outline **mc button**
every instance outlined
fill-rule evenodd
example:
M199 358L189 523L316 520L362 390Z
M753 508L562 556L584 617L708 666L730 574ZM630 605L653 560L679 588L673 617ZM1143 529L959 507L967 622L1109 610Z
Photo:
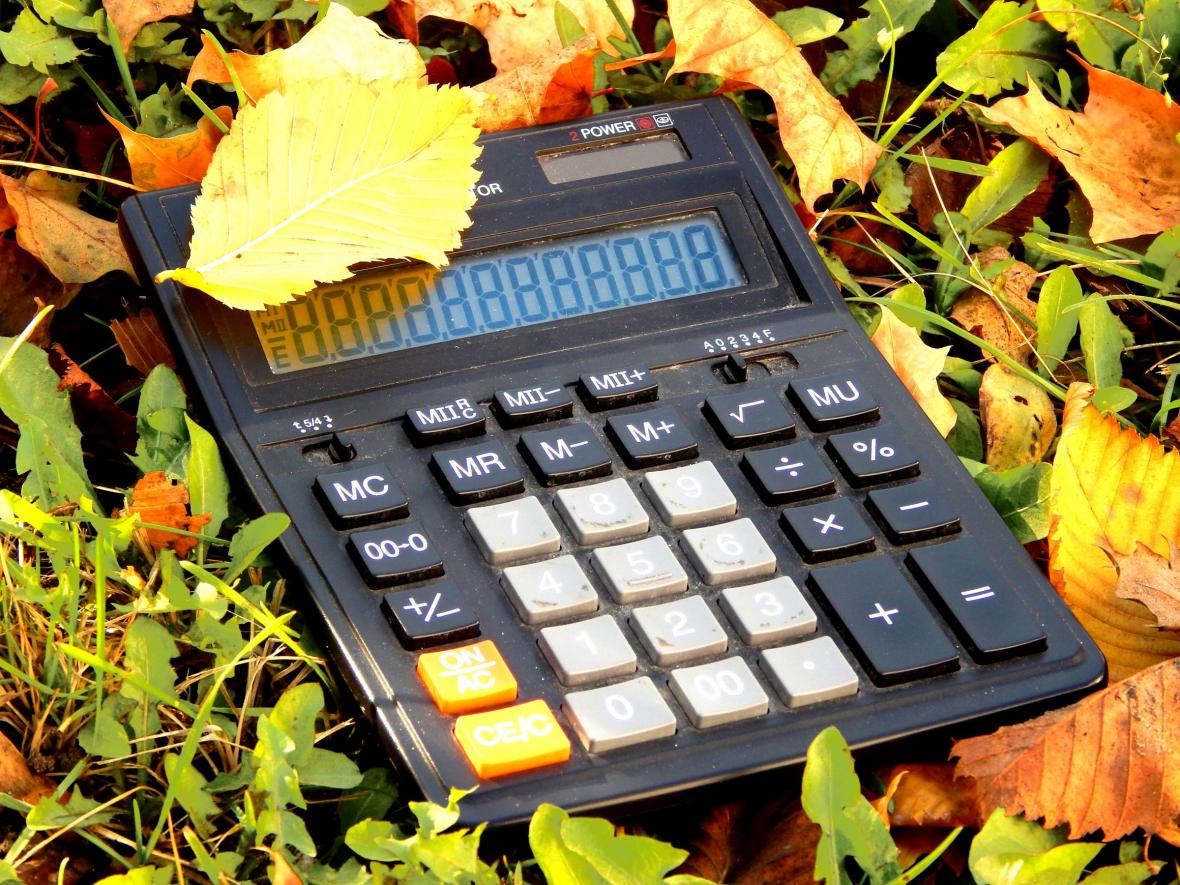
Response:
M315 481L315 491L336 527L346 527L364 523L405 518L409 512L408 500L385 464L373 464L360 468L319 475Z

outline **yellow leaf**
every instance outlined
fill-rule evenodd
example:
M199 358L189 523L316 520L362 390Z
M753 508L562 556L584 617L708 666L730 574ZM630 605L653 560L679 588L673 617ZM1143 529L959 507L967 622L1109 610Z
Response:
M459 231L471 222L466 212L475 200L470 190L479 175L472 166L479 153L473 101L469 92L452 87L428 87L411 80L360 82L327 80L265 95L256 105L242 108L230 132L218 146L193 211L193 237L187 266L158 275L197 288L232 306L254 310L306 293L320 282L334 282L350 277L349 265L384 259L414 257L438 266L447 263L446 251L459 245Z
M1040 386L1016 374L1002 364L995 363L984 374L979 392L980 412L986 443L986 463L998 470L1005 470L1042 461L1056 435L1057 421L1051 400Z
M406 0L394 0L392 7L412 6L412 12L402 14L419 21L428 16L432 16L464 22L481 32L487 42L491 60L500 74L559 51L562 47L556 30L555 15L556 0L418 0L407 4ZM601 47L607 48L607 36L623 37L622 33L607 3L602 0L562 0L563 4L573 15L588 33L595 35ZM633 0L618 0L616 4L626 21L631 22L634 16Z
M222 132L209 119L202 117L193 131L164 138L153 137L133 130L103 111L104 116L118 132L123 142L134 184L148 190L152 190L200 182L209 166L215 148L222 138ZM213 111L226 126L232 121L232 112L227 105Z
M566 48L496 76L473 88L487 97L480 108L478 123L482 131L489 132L520 128L578 118L589 113L594 81L594 57L598 54L594 35L586 34Z
M1180 655L1180 632L1160 629L1150 611L1139 602L1116 596L1117 574L1110 556L1128 556L1141 544L1161 556L1170 556L1171 545L1180 542L1180 453L1165 450L1155 437L1141 438L1135 430L1121 427L1115 418L1103 416L1088 403L1094 388L1078 383L1069 388L1050 486L1050 579L1106 656L1113 679L1120 679L1167 658Z
M917 331L897 318L891 310L882 309L880 322L872 337L873 342L940 433L945 437L953 428L957 420L954 408L938 388L937 379L944 366L949 347L931 348L923 343Z
M383 34L375 22L352 13L341 3L332 3L322 21L313 26L301 40L292 47L257 55L234 51L227 55L247 95L255 101L273 90L288 91L300 84L346 78L368 83L381 79L418 79L425 83L425 66L415 46L408 41L391 39ZM202 38L202 48L194 60L187 82L190 87L200 79L222 84L231 82L230 74L212 39L206 36Z
M777 114L780 138L798 173L801 197L812 211L816 200L832 191L834 180L846 177L865 187L882 149L866 136L819 81L789 36L747 0L668 0L669 21L676 41L676 61L670 72L692 71L710 74L763 89L773 98Z

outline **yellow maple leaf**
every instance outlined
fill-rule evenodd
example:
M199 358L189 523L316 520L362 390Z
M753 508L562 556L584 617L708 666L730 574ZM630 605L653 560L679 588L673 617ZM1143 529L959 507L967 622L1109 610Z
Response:
M810 210L817 199L831 192L835 179L848 178L865 187L882 149L867 137L813 74L810 67L788 35L747 0L668 0L668 17L676 43L676 61L670 72L692 71L710 74L759 88L769 93L776 107L780 138L798 173L801 196Z
M157 276L197 288L234 307L254 310L306 293L318 283L339 281L351 275L350 265L389 258L416 258L438 266L447 263L446 253L459 245L459 231L471 223L467 211L475 200L470 189L479 176L472 166L479 154L473 95L459 88L423 86L414 80L362 82L348 80L302 83L285 93L276 91L240 111L229 135L219 144L193 210L193 237L187 266Z
M871 339L936 428L944 437L954 428L957 418L954 408L938 388L937 379L944 366L949 347L932 348L923 343L917 331L900 320L891 310L882 308L879 324Z
M1122 428L1114 417L1105 417L1089 403L1094 388L1081 383L1070 385L1050 485L1049 571L1053 584L1106 655L1112 679L1120 679L1180 653L1180 631L1161 630L1152 614L1141 602L1117 597L1117 572L1111 558L1131 555L1141 544L1161 556L1170 556L1172 544L1180 543L1180 497L1174 492L1180 485L1180 453L1165 450L1155 437L1142 438L1134 429Z

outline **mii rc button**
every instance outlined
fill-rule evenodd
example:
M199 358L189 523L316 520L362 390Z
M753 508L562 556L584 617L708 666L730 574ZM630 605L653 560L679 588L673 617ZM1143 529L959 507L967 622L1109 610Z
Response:
M508 708L458 717L455 723L454 734L475 773L482 779L493 778L569 760L571 743L544 700L535 700Z
M483 408L467 398L458 398L450 401L419 407L411 407L406 410L406 430L414 444L421 447L445 441L479 435L485 433L486 419Z
M467 646L423 654L418 658L417 672L439 710L446 714L462 713L495 706L515 700L517 695L517 682L492 640L484 640Z

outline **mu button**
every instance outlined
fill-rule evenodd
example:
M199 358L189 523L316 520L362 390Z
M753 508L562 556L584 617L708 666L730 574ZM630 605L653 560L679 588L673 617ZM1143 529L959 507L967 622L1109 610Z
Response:
M817 377L792 380L789 389L789 395L813 427L821 430L876 419L879 414L878 405L862 379L849 374L831 374Z
M544 700L535 700L508 708L458 717L454 730L456 738L473 769L480 778L488 779L565 761L569 758L571 750L570 741Z

